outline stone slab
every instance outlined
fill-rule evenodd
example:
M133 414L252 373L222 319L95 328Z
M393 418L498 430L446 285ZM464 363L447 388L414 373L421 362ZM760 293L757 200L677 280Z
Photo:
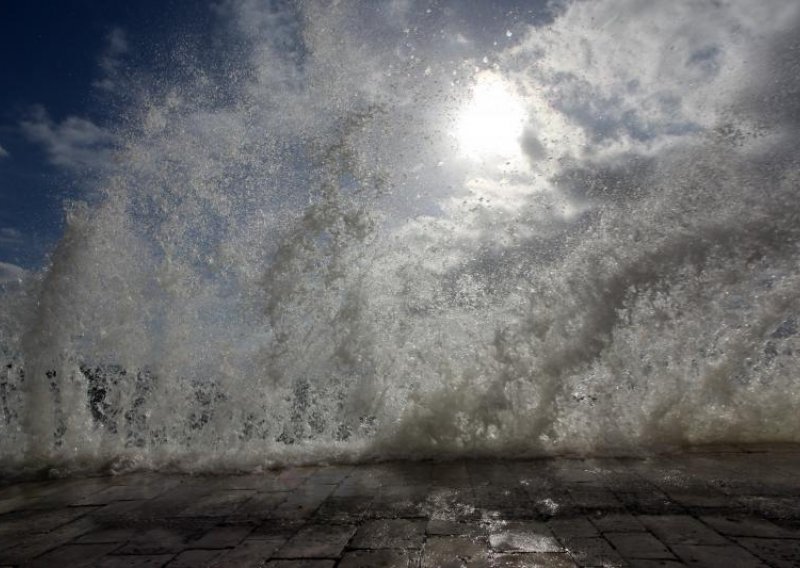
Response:
M279 558L338 558L355 532L357 527L350 525L309 525L302 529L285 544L275 555Z
M800 566L800 447L793 446L776 453L749 450L657 456L645 459L565 458L508 461L482 460L441 463L387 463L358 466L301 467L237 476L189 476L135 473L120 476L18 483L0 487L0 566L94 566L105 568L184 566L317 568L374 566L543 567L640 566L644 568L687 566L778 568Z

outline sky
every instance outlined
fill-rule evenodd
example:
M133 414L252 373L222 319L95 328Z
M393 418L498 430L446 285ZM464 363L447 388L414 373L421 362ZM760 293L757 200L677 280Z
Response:
M135 45L145 59L147 47L162 43L181 26L186 33L202 28L210 14L204 4L179 0L145 0L134 2L106 2L87 0L52 2L44 0L0 2L0 48L5 55L0 62L0 74L3 84L0 95L0 262L31 269L41 266L63 229L63 201L82 195L80 171L95 164L96 156L94 150L107 142L97 124L107 123L114 116L107 95L109 75L122 70L122 60ZM136 66L133 58L124 65Z
M777 0L757 6L748 1L651 3L635 0L593 2L439 1L386 0L374 3L342 3L235 0L214 2L166 1L52 3L39 1L0 4L0 46L5 54L0 69L6 87L0 91L0 258L5 270L40 268L62 232L65 201L90 198L92 181L113 167L115 150L130 139L120 135L128 109L142 105L126 92L139 76L152 79L154 93L164 84L186 88L192 65L169 67L177 60L197 59L219 91L229 90L238 102L254 101L282 118L247 125L251 135L284 127L293 132L326 128L327 110L358 104L388 105L391 111L381 127L392 131L380 151L393 157L389 174L396 191L388 216L413 219L414 215L452 217L479 230L502 225L525 229L524 224L497 211L520 211L533 195L548 195L567 217L592 208L585 184L577 183L582 171L606 172L612 179L622 160L634 155L643 163L725 125L733 114L740 129L770 119L767 109L752 111L760 82L777 81L774 93L784 92L785 72L772 77L770 48L788 45L785 36L796 29L797 11L793 2ZM215 103L219 111L205 113L195 135L221 144L240 135L224 126L235 106ZM501 132L492 133L496 107L504 107ZM264 94L295 81L298 86L281 96ZM187 124L200 115L200 103L182 115ZM782 99L771 107L789 111L791 105ZM361 147L367 157L372 149L367 136ZM493 210L475 204L493 202Z
M0 63L4 86L0 91L0 262L11 272L14 265L27 269L40 267L63 231L64 201L83 197L88 171L100 166L109 156L105 149L114 142L101 126L114 123L116 108L108 95L113 89L113 76L140 67L154 67L160 50L170 50L175 39L211 33L218 3L183 0L145 0L134 2L107 2L87 0L54 3L44 0L0 2L0 49L7 55ZM507 14L481 2L463 3L461 24L484 31L493 25L503 27Z
M0 91L0 261L10 275L16 266L28 269L40 267L62 233L65 200L84 198L89 174L109 159L108 149L114 145L113 137L104 128L115 120L114 77L138 68L155 68L162 51L169 51L190 36L211 36L223 2L194 2L187 0L143 0L135 2L106 2L87 0L54 3L44 0L0 2L0 48L6 56L0 63L0 73L5 86ZM505 32L510 14L533 16L533 11L499 3L463 2L450 23L490 37ZM544 18L543 11L536 9L535 17Z

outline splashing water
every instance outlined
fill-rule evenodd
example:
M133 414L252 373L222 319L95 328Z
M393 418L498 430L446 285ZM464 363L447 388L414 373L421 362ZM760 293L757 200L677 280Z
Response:
M283 4L244 0L219 6L218 51L205 62L180 41L166 72L131 68L116 124L114 162L85 179L86 201L67 204L67 228L46 269L1 292L0 461L6 471L156 468L199 470L252 469L286 463L441 456L631 453L689 444L799 440L800 213L798 8L788 1L764 9L742 0L719 7L683 3L597 2L545 7L532 23L517 15L513 35L506 20L471 29L452 7L439 13L405 2ZM463 121L486 126L501 143L458 136ZM507 131L493 118L493 91L501 92ZM510 107L524 109L524 116L508 119Z

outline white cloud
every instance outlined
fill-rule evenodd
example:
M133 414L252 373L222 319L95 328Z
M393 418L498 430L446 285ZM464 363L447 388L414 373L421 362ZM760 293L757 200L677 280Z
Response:
M45 149L52 164L61 167L77 170L99 170L107 168L111 163L113 150L117 142L115 135L87 119L71 116L59 124L52 121L43 108L37 108L32 120L21 122L22 132L32 141L41 144Z
M516 71L531 92L545 98L551 106L583 130L593 150L617 146L642 148L658 139L683 135L714 126L748 78L753 56L763 45L763 38L778 34L798 13L798 4L787 0L770 3L769 8L746 0L736 0L725 5L695 1L659 3L640 0L576 2L546 30L532 29L526 40L509 55L525 65L516 65Z
M20 267L13 264L0 261L0 286L18 283L22 281L27 273L28 272Z
M0 159L9 157L10 154L1 146L0 147Z
M108 35L109 52L115 55L125 54L129 49L126 34L124 30L120 28L114 28Z
M16 229L8 227L3 227L5 228L0 228L0 246L7 245L16 245L22 243L22 236L21 232Z
M608 220L619 203L623 209L652 192L688 174L678 156L703 155L703 159L729 167L711 146L723 134L742 137L749 145L719 146L722 157L729 151L739 152L742 162L752 153L758 138L764 149L773 142L764 134L768 116L795 114L775 127L787 129L787 122L798 120L796 58L793 43L800 15L800 4L789 0L777 0L766 7L744 0L714 3L689 0L665 3L638 0L573 2L551 23L513 32L521 41L490 56L483 64L475 60L464 66L474 81L489 68L511 86L511 92L523 101L529 118L520 145L531 167L510 162L495 169L486 159L455 182L452 195L438 196L439 212L427 220L415 220L408 226L421 235L420 251L442 240L472 239L472 247L492 242L513 251L509 243L538 252L539 239L599 222L601 210ZM452 258L475 256L471 247L465 244L453 247ZM451 220L456 222L444 232L419 230L419 225L443 227ZM426 65L437 66L435 54L421 53ZM671 198L678 203L685 196L677 185ZM461 92L471 83L462 80ZM628 222L623 213L618 222Z
M108 34L106 38L106 46L104 51L99 60L99 66L103 73L103 77L92 84L96 87L103 90L110 91L116 90L119 85L120 71L124 56L129 52L130 48L125 31L119 27L115 27Z

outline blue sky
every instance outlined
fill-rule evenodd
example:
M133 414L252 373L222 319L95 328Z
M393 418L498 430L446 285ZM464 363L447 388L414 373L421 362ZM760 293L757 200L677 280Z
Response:
M471 211L474 204L498 193L494 202L515 210L514 191L525 201L542 189L568 198L571 212L591 207L582 188L569 187L570 172L607 166L613 171L630 154L647 159L721 125L734 115L766 113L749 109L758 92L742 88L742 77L755 77L754 84L767 84L772 36L779 46L794 17L793 2L782 0L769 9L739 0L724 9L710 4L700 9L687 1L657 5L638 0L583 2L444 0L387 0L342 6L346 21L329 25L351 41L349 46L331 41L324 25L308 33L317 48L315 68L334 70L318 93L309 88L295 101L291 92L281 103L288 114L297 105L296 125L305 127L315 115L323 125L332 96L347 101L359 83L362 99L389 103L396 118L387 119L393 135L384 152L395 159L390 173L410 174L409 187L396 180L397 215L442 212L458 201ZM293 2L244 0L205 2L185 0L143 0L122 3L79 0L57 3L33 0L0 3L0 46L5 54L0 69L0 243L0 262L29 269L41 266L63 230L64 200L86 197L92 185L91 171L111 162L110 151L119 139L112 132L127 110L122 78L144 70L157 84L189 84L171 65L174 53L183 51L203 62L202 70L221 73L213 81L224 90L272 104L272 86L314 72L295 69L286 45L300 25L294 10L281 10ZM482 158L473 164L450 149L452 124L469 109L470 86L482 83L490 92L498 81L518 99L526 128L519 167L492 170ZM202 122L210 141L221 141L218 122L236 107L221 105ZM241 118L253 136L261 136L255 117ZM451 185L470 194L451 196L435 189ZM240 71L238 84L225 82L231 69ZM289 23L271 19L275 13L288 14ZM327 3L307 2L310 14ZM491 213L479 208L480 220ZM780 100L773 108L790 108Z
M101 147L112 138L98 129L114 124L117 98L113 98L104 84L114 72L124 74L139 65L149 67L159 60L159 50L170 51L175 41L195 40L195 46L211 43L215 3L184 0L138 0L134 2L108 2L93 0L62 2L17 0L0 3L0 48L5 55L0 63L4 86L0 91L0 261L28 269L40 267L63 231L64 200L84 197L91 176L86 173L108 156ZM453 25L474 37L484 36L486 42L504 32L509 22L548 19L541 9L513 7L519 2L469 2L449 3L440 13ZM76 155L76 145L84 147Z
M121 46L135 42L138 54L146 54L147 47L161 44L179 22L186 30L201 29L209 15L204 3L181 0L138 0L134 2L108 2L85 0L54 2L44 0L22 1L0 2L0 49L4 55L0 64L3 87L0 91L0 239L0 261L28 268L38 267L62 232L63 200L80 195L82 190L81 178L68 168L59 167L43 142L24 128L22 123L46 116L55 126L72 116L84 118L95 124L103 124L109 121L112 105L100 82L107 73L108 60ZM136 65L135 61L126 60L124 65Z

